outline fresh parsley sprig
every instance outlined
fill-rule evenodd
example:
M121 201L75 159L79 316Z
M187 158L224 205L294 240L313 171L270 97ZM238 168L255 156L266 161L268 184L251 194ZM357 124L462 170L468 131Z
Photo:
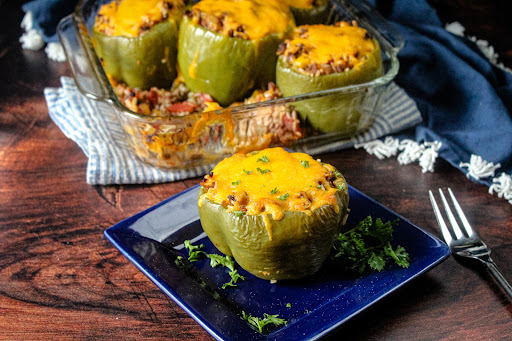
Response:
M207 256L207 254L203 251L202 250L204 247L203 243L197 246L198 245L193 245L189 240L185 240L184 245L187 250L188 250L189 254L188 260L191 262L200 260Z
M287 320L277 317L280 315L271 315L264 312L263 318L259 318L246 313L242 310L242 315L243 319L247 321L251 325L258 329L261 334L268 324L272 324L276 327L280 325L287 324Z
M391 244L393 231L393 228L398 225L399 220L383 223L379 217L374 222L371 216L369 216L363 220L353 229L344 233L340 233L333 246L334 252L333 258L341 261L348 269L363 273L368 270L382 271L386 266L394 261L398 265L405 268L409 267L409 255L403 247L398 246L394 249Z
M289 198L289 193L286 193L278 197L278 199L283 201L287 200L288 196Z
M204 245L202 244L198 246L192 244L189 240L185 240L184 244L185 248L189 251L189 256L188 260L192 262L197 261L201 259L208 258L210 259L210 264L212 267L223 266L230 270L229 274L231 277L231 281L223 284L222 289L229 287L237 287L236 283L240 280L245 280L245 278L239 274L235 268L235 263L230 256L224 256L216 254L209 254L203 251Z
M263 156L257 159L257 162L267 163L270 162L267 156L265 155L263 155Z

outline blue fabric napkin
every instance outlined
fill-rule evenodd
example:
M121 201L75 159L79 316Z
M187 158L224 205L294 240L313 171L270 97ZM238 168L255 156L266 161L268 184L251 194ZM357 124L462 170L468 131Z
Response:
M43 35L43 39L46 43L57 42L58 38L56 32L56 28L60 20L64 17L73 12L78 1L76 0L33 0L22 5L22 8L25 13L30 12L32 13L33 27Z
M512 170L512 74L491 64L472 40L454 35L446 31L434 10L423 0L395 0L387 12L387 18L403 37L406 44L399 54L400 68L396 81L416 102L423 118L423 123L417 126L406 135L402 134L398 137L415 138L418 142L439 140L443 143L438 155L464 172L468 170L460 167L460 162L469 162L472 154L481 156L485 161L502 164L497 172L511 174ZM489 186L493 180L489 177L477 181Z

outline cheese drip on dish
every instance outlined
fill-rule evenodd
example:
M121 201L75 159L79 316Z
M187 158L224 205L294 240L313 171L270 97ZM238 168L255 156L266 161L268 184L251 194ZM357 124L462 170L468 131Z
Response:
M303 153L290 153L281 148L270 148L259 152L244 154L239 153L220 162L209 175L207 175L201 184L207 191L198 201L200 207L206 197L213 202L221 205L231 212L242 212L249 215L271 215L274 220L282 220L285 211L300 211L310 215L312 211L326 205L332 205L337 213L339 209L335 194L338 190L337 186L344 186L344 180L332 166L322 163Z

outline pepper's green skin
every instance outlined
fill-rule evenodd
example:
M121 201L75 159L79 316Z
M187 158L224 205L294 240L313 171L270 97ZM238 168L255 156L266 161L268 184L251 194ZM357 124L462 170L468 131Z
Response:
M328 1L324 1L318 6L314 7L310 9L302 8L297 8L290 6L293 15L297 26L301 25L322 24L326 24L327 22L329 12L328 9Z
M374 52L368 56L367 60L358 67L342 73L334 73L326 75L314 76L305 75L296 71L293 66L287 66L283 59L279 58L276 69L276 84L284 96L292 96L368 82L382 76L382 58L378 42L374 39L375 47ZM323 133L334 132L350 135L358 129L361 114L358 109L367 93L347 93L330 95L298 102L294 106L303 120L308 122L315 129Z
M337 214L331 205L325 205L313 211L311 216L303 212L286 211L282 220L273 220L270 214L268 217L271 223L272 239L270 240L262 215L244 215L237 217L233 212L229 212L222 206L213 202L206 198L199 209L200 218L203 229L217 249L227 255L232 256L243 269L260 278L271 280L298 279L312 274L318 271L329 254L334 240L340 231L345 217L348 211L348 187L345 181L343 188L336 193L339 210ZM206 192L202 187L199 196Z
M131 87L142 89L148 89L153 86L162 88L171 86L177 74L177 47L179 24L179 19L171 19L157 24L148 31L137 37L113 36L107 36L94 29L93 33L96 52L103 62L105 72L118 81L122 81Z
M189 18L185 17L181 23L178 47L178 63L186 84L192 91L208 93L214 97L223 107L243 98L254 86L266 85L270 81L275 81L275 64L277 60L276 52L280 43L294 27L289 28L283 35L273 34L258 40L248 40L224 36L210 31L192 22Z

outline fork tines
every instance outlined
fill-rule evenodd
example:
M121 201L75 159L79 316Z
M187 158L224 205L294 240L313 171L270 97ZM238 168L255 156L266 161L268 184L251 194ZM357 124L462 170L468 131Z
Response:
M452 237L439 209L433 194L429 189L429 195L434 211L437 220L442 232L444 239L448 245L452 241ZM451 209L442 190L440 188L439 191L440 195L449 220L452 226L456 239L459 239L463 237L463 234L456 219L453 214ZM474 236L475 234L454 195L450 188L447 188L456 211L462 224L467 232L468 237Z

